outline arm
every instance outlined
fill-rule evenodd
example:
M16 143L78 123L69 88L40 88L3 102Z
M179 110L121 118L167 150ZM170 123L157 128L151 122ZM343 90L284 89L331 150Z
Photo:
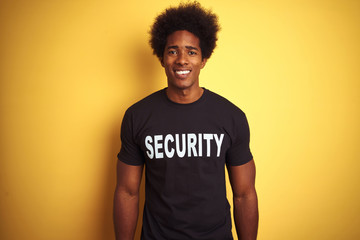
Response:
M239 240L255 240L257 236L258 222L258 207L257 196L255 188L255 165L253 160L243 165L237 166L228 166L229 177L233 192L234 219L237 233Z
M139 188L140 186L143 168L143 165L137 166L128 165L119 160L118 159L117 174L117 184L114 196L114 221L115 233L116 239L127 240L133 240L135 232L138 215L139 207Z

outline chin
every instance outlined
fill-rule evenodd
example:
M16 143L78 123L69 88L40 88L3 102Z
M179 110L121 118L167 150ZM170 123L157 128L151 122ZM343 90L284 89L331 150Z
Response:
M173 87L175 87L175 88L183 90L191 88L193 85L191 84L174 84Z

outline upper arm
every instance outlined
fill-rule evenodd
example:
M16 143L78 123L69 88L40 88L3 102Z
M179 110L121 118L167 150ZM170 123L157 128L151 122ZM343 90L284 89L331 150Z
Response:
M256 193L255 190L255 164L253 159L245 164L237 166L227 166L230 181L233 192L234 198L241 197L245 196L249 194Z
M124 192L130 195L136 195L138 194L142 176L143 169L143 165L136 166L132 165L129 165L119 160L118 159L117 168L117 182L116 191L119 191Z

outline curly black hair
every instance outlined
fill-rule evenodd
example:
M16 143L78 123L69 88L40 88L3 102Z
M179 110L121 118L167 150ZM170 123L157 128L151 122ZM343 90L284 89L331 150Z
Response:
M171 7L164 10L160 15L156 17L155 21L150 30L150 40L149 42L153 50L153 54L155 55L162 61L165 48L168 36L174 32L180 30L185 30L190 32L199 38L202 57L203 58L209 59L216 45L217 37L217 33L220 29L217 16L209 10L204 9L197 1L190 3L182 3L177 7Z

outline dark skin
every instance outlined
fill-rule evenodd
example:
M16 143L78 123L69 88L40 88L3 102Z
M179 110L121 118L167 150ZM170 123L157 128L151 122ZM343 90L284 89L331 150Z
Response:
M252 160L245 164L238 166L227 166L230 181L233 192L233 201L234 217L235 225L238 237L239 240L255 240L257 236L258 222L258 205L257 194L255 188L255 167L254 160Z
M200 46L200 41L196 36L189 32L184 30L185 31L177 31L169 35L167 39L167 43L165 47L162 65L164 67L167 78L168 87L167 92L169 99L175 102L185 104L194 102L200 98L204 90L199 85L199 76L201 69L205 66L207 59L202 58Z
M177 31L168 36L167 44L165 48L162 64L165 70L168 80L167 94L170 100L181 104L194 102L201 97L203 90L199 85L199 77L200 71L205 65L207 59L202 58L199 39L194 35L187 31ZM229 177L233 192L233 199L235 226L239 240L255 240L257 235L258 221L258 208L257 197L255 187L255 165L253 159L249 162L240 166L227 166ZM143 170L143 166L130 166L118 160L117 175L117 183L114 200L114 219L116 239L121 240L133 240L139 211L139 189Z
M139 209L139 191L142 175L143 170L143 166L136 166L128 165L118 160L117 171L117 183L115 192L114 197L114 217L115 233L116 239L120 240L133 240L134 238Z

